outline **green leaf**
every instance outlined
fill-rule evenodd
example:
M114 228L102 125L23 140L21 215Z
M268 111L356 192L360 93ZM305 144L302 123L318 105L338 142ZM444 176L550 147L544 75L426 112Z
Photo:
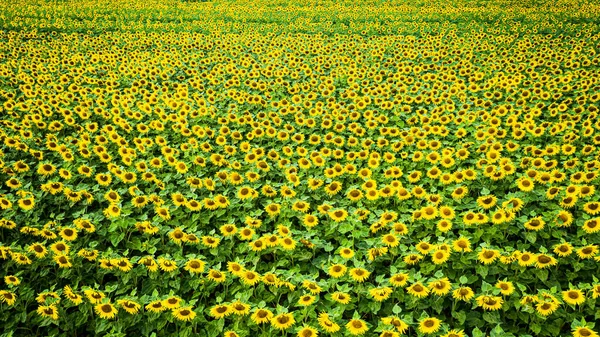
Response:
M493 324L497 324L502 322L498 313L496 312L487 312L483 314L483 319L487 322Z
M466 314L462 311L454 311L453 310L452 315L458 322L458 325L463 325L466 320Z
M536 275L540 280L544 282L547 280L549 272L545 269L538 269L534 271Z
M211 322L206 325L206 331L208 332L208 336L211 337L218 337L223 330L224 326L224 319L219 319Z
M504 331L499 323L490 333L490 337L501 337L504 335Z
M485 337L485 335L479 328L475 327L472 332L472 337Z
M484 279L488 274L489 267L488 266L478 265L476 267L476 271L478 275L481 275Z

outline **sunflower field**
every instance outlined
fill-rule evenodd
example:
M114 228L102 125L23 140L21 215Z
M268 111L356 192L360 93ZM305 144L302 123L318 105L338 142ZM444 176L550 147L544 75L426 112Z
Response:
M592 0L353 0L229 0L206 2L170 0L7 0L0 4L0 336L193 336L218 337L417 336L469 337L552 336L598 337L600 329L600 157L600 3Z

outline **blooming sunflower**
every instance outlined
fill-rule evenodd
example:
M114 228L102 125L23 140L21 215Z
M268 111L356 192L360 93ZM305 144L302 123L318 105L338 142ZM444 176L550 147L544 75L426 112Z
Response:
M352 319L346 324L346 328L349 333L356 336L365 334L369 329L367 325L363 320L359 319Z
M251 316L251 320L256 324L261 324L265 323L270 322L273 317L273 314L270 310L262 308L260 309L256 309Z
M572 333L573 337L598 337L598 334L593 330L587 327L578 327L574 329L573 329Z
M584 303L585 301L585 297L582 291L578 289L569 289L571 290L563 291L562 293L562 297L565 303L567 303L571 305L580 305Z
M361 268L352 268L349 273L353 280L360 283L364 282L369 276L371 273L365 269Z
M4 290L0 290L0 303L5 303L9 306L13 306L17 299L16 293L15 295L14 293Z
M407 290L408 294L409 294L416 297L421 298L427 297L430 291L426 286L419 282L417 282L408 287Z
M275 328L281 330L285 330L291 327L295 322L294 318L292 313L282 313L272 317L271 321L271 325Z
M134 301L126 299L119 299L121 300L117 300L117 304L124 310L128 313L133 315L138 313L141 306L140 304Z
M466 302L468 302L474 297L474 293L472 289L471 288L467 286L463 286L453 291L453 298Z
M183 307L177 308L172 310L172 314L177 320L182 321L187 321L185 322L191 321L196 317L196 313L191 306L185 306L187 307Z
M419 332L423 333L424 334L432 334L438 331L440 328L442 322L438 318L432 317L428 317L423 319L419 322Z
M58 320L59 318L58 309L56 305L52 304L52 305L43 306L39 306L37 310L38 315L39 315L44 318L48 318L54 320Z
M110 303L99 303L94 306L94 311L98 314L100 318L105 319L110 319L114 318L117 314L118 310L115 306Z
M478 305L486 310L491 311L499 310L504 302L504 301L501 297L493 296L482 295L478 297L477 297L476 301Z

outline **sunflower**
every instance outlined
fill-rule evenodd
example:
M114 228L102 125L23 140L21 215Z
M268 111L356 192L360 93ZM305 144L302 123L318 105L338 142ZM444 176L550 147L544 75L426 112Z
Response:
M560 201L560 206L567 209L574 207L578 200L578 197L574 196L568 196L564 198Z
M423 333L424 334L432 334L436 332L440 329L441 324L441 320L438 319L434 317L429 317L422 319L419 323L419 332Z
M312 304L316 301L316 297L311 295L302 295L298 301L298 305L301 306L308 306Z
M330 316L327 313L323 312L319 314L318 318L318 322L322 329L326 332L331 334L334 333L338 332L340 330L340 326L338 324L331 320Z
M455 188L451 194L451 197L456 200L460 200L464 198L468 193L468 188L464 186L460 186L456 188Z
M430 291L426 286L419 282L417 282L408 287L407 290L408 294L409 294L418 298L422 298L427 297Z
M114 318L117 314L118 310L115 306L110 303L99 303L94 306L94 311L98 314L100 318L105 319L110 319Z
M133 266L127 258L119 258L121 259L117 259L111 260L111 264L115 265L118 269L124 272L127 272L131 270Z
M524 225L524 227L529 230L538 231L544 228L545 224L545 221L541 218L543 217L537 217L527 221Z
M119 299L121 300L117 300L117 304L124 310L128 313L133 315L138 313L141 306L140 304L134 301L125 299Z
M167 308L168 309L174 309L179 307L182 301L181 298L180 298L176 296L171 296L166 299L162 301L163 306Z
M50 246L51 251L56 255L67 254L70 252L70 246L68 245L63 241L57 241Z
M253 271L247 270L240 274L241 278L245 285L246 284L252 286L257 284L260 280L261 279L259 274Z
M317 217L311 214L307 214L303 216L302 222L306 227L311 228L315 227L319 222Z
M296 241L289 237L285 237L285 238L279 240L278 242L281 247L285 250L286 250L290 251L295 249L296 245Z
M242 316L247 315L250 311L250 305L247 304L240 301L237 301L229 305L229 307L231 311L234 315Z
M600 231L600 218L595 218L587 220L583 224L582 229L588 234L592 234Z
M55 255L53 258L60 268L71 268L72 266L72 264L70 260L68 255Z
M407 283L409 280L409 275L405 273L399 273L392 275L389 279L390 284L395 287L404 287Z
M170 272L174 271L178 269L178 267L175 261L173 260L167 259L161 257L157 259L158 265L162 271L166 272Z
M477 204L484 209L489 209L495 206L497 202L497 198L495 196L491 195L486 195L488 196L482 196L477 199Z
M211 248L213 249L218 247L220 242L220 239L216 237L210 236L203 236L202 238L202 242L206 247Z
M273 314L270 310L262 308L260 309L256 309L251 316L251 320L256 324L261 324L265 323L270 322L273 317Z
M145 306L145 309L151 312L155 313L159 313L167 310L168 308L163 305L163 301L159 300L156 300L149 303Z
M28 198L20 199L19 198L18 203L19 207L25 211L27 211L33 209L35 205L35 201L33 197Z
M44 162L46 163L41 163L38 165L37 172L39 175L48 176L49 176L55 173L56 171L56 167L50 163L48 162Z
M188 307L183 307L177 308L172 310L172 314L177 320L182 321L191 321L196 317L196 313L191 306L186 306Z
M573 246L569 243L565 242L565 243L555 245L553 251L556 254L561 257L565 257L571 255L573 251Z
M515 290L515 288L512 282L508 281L498 281L495 285L496 288L500 289L500 293L503 295L508 296L512 294Z
M437 250L431 255L433 263L437 265L444 263L449 259L450 255L450 253L446 250Z
M532 180L528 178L523 177L517 180L517 186L521 191L525 192L529 192L533 190L535 186L533 181Z
M453 241L453 250L459 252L471 252L471 246L469 238L461 237L458 239Z
M362 268L352 268L349 273L353 280L360 283L364 282L369 276L371 273L368 271Z
M361 190L357 189L352 189L346 194L348 199L352 201L352 202L356 202L363 198L364 196L363 192Z
M421 254L426 255L435 248L433 245L425 241L420 241L416 246L416 248Z
M493 311L498 310L501 308L504 301L501 297L493 296L482 295L476 298L476 300L478 306L483 307L484 310Z
M352 319L346 324L346 328L348 332L352 335L362 335L366 333L369 329L367 325L363 320L359 319Z
M600 284L597 284L592 287L592 295L593 299L596 299L600 297Z
M44 304L49 300L47 299L52 299L51 302L56 302L60 301L60 296L55 292L46 292L48 291L39 293L37 297L36 296L36 301L40 304Z
M350 303L351 299L351 297L349 294L342 292L335 292L331 294L331 299L334 301L344 305Z
M423 258L423 256L418 254L408 254L410 255L406 255L403 259L404 262L409 265L414 265L420 262Z
M431 291L433 293L439 296L442 296L447 294L450 292L452 285L448 278L443 278L437 281L433 281L429 283L428 287Z
M265 205L265 210L270 217L274 217L280 213L281 209L281 205L280 205L276 203L272 203L266 206Z
M6 210L12 208L12 202L9 200L3 197L0 197L0 208L4 210Z
M393 316L387 316L389 317L385 317L381 318L381 322L386 325L393 325L396 330L401 334L405 333L408 328L409 328L408 324L401 320L397 317Z
M236 262L230 261L228 262L227 263L227 270L234 275L240 277L245 270L245 268L240 264Z
M226 275L218 270L212 269L208 272L207 278L212 281L217 283L221 283L225 281L226 279Z
M8 285L14 286L18 286L21 282L19 278L13 275L8 275L4 277L4 282Z
M563 291L562 293L562 297L565 302L571 305L580 305L584 303L585 301L585 297L582 291L578 289L569 289L571 290Z
M598 337L598 334L593 330L589 328L585 327L578 327L574 329L573 329L572 333L573 337Z
M252 228L244 227L246 228L242 228L238 233L238 237L239 236L241 240L246 241L251 241L254 236L255 232Z
M55 304L51 304L53 305L43 306L39 306L37 310L38 315L39 315L44 318L48 318L54 320L59 320L58 309Z
M318 332L315 328L308 326L304 326L298 331L296 336L299 337L316 337L318 336Z
M337 181L334 181L324 187L326 193L330 196L336 195L342 188L342 184L341 183Z
M192 274L198 274L203 272L205 268L206 263L198 259L190 259L185 265L184 269Z
M9 306L13 306L17 299L16 293L15 295L14 293L4 290L0 290L0 303L5 303Z
M379 288L374 288L369 291L369 293L376 301L381 302L389 298L391 294L393 291L391 288L387 287L381 287Z
M558 309L559 305L558 303L554 302L540 302L535 305L536 310L540 315L544 316L548 316L553 313Z
M237 232L237 228L235 225L231 224L226 224L222 226L221 225L220 230L221 234L225 237L231 236L236 234Z
M282 313L272 317L271 321L271 325L275 328L281 330L285 330L291 327L295 322L294 318L292 313Z
M29 265L32 263L31 259L24 254L18 253L12 253L11 257L13 261L20 265Z
M144 265L150 272L154 272L158 271L159 267L159 266L153 258L152 256L148 256L141 258L138 262L138 264Z
M597 245L588 245L581 248L576 251L577 254L580 259L590 259L594 257L595 257L598 252L599 249Z
M216 319L220 319L229 315L233 313L231 307L225 304L220 304L212 307L209 312L209 315L215 318Z
M344 221L347 217L348 216L348 212L346 210L338 209L337 210L333 210L329 212L328 213L332 220L336 222L340 222Z
M75 293L70 286L66 285L63 289L63 295L70 301L75 305L80 305L83 301L83 299L81 295Z
M466 336L463 330L453 330L455 329L448 331L447 333L441 336L442 337L466 337Z
M478 255L478 260L482 263L486 265L493 263L499 256L500 254L497 250L493 250L484 248L483 247L481 251Z
M116 218L120 216L121 212L121 208L119 207L115 204L111 204L111 205L104 209L103 214L108 218Z
M98 304L102 302L102 301L106 296L103 292L94 290L92 289L87 289L83 291L85 295L92 304Z
M467 286L463 286L453 291L453 298L459 300L466 302L468 302L474 297L474 293L472 289L471 288Z

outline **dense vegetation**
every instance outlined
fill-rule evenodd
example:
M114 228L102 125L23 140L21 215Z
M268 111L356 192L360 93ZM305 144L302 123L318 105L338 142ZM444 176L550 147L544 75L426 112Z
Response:
M213 1L3 1L0 11L0 336L304 336L531 336L597 336L600 313L600 205L597 189L600 171L600 56L599 4L592 1Z

